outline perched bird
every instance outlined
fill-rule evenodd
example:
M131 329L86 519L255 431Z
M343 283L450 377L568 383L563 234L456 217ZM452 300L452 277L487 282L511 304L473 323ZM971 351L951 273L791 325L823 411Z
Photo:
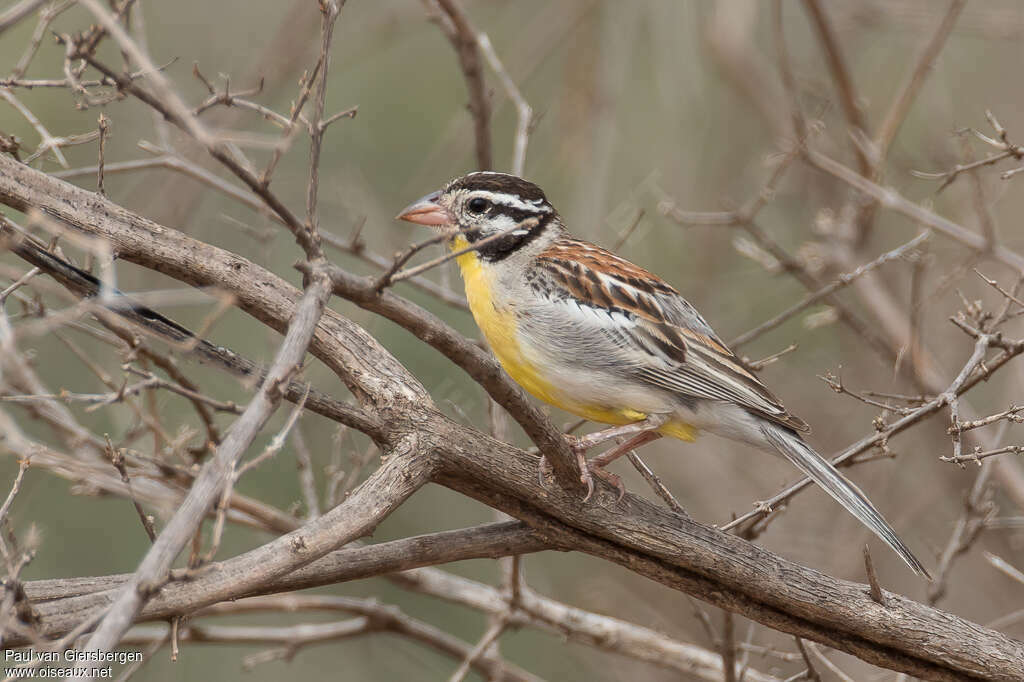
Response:
M916 573L928 577L927 571L864 494L804 441L800 434L810 430L806 423L791 413L726 346L696 309L664 280L602 248L572 237L540 188L516 176L493 172L477 172L461 177L407 207L398 218L450 234L449 246L456 251L471 312L501 365L516 382L539 399L589 420L618 426L600 433L609 438L631 434L629 441L581 467L589 490L593 490L588 471L607 476L599 467L631 449L664 435L692 442L700 431L714 433L783 456L821 487L895 551ZM590 446L606 438L591 435L575 441L577 448Z

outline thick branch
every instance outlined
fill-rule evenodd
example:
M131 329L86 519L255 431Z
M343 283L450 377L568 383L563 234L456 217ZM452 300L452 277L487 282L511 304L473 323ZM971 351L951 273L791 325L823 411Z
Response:
M576 498L559 489L542 489L533 476L536 460L441 417L421 425L421 438L429 437L442 464L439 482L526 521L552 539L616 563L726 609L781 630L844 650L871 662L929 679L948 680L971 678L1012 680L1024 677L1024 644L948 613L933 609L895 594L887 594L885 607L872 601L866 586L837 580L788 561L742 539L673 514L630 494L618 504L602 504L603 500L581 507ZM613 500L615 493L606 490L602 494Z
M294 571L240 587L236 581L239 576L248 576L254 567L271 553L263 548L211 565L188 580L175 580L165 585L141 611L138 621L165 619L179 615L184 616L211 604L261 594L279 593L361 579L426 566L477 558L490 558L535 552L552 547L520 522L504 522L334 551ZM43 580L24 583L25 592L40 616L38 631L46 637L61 636L109 605L116 590L130 578L130 574L108 576ZM363 486L355 494L363 498L374 493L372 486ZM28 642L12 638L4 644L17 647ZM353 507L348 501L341 506L349 513ZM309 526L299 531L310 537ZM399 469L394 467L388 473L393 476ZM375 475L375 481L380 482L382 477Z

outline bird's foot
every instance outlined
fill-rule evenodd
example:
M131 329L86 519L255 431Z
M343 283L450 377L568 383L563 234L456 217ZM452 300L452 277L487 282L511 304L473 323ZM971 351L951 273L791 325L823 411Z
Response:
M644 420L623 426L616 427L579 437L568 434L563 435L576 458L580 472L580 480L587 489L583 501L588 501L594 493L594 477L599 478L615 488L619 492L616 502L621 501L626 491L620 477L607 471L604 467L632 450L661 437L660 433L656 430L668 420L668 415L651 415ZM632 436L608 451L589 460L585 456L586 451L610 439L617 439L624 436ZM542 453L538 474L541 487L546 488L545 481L552 468Z
M585 503L590 497L594 489L593 478L596 476L616 489L617 493L615 504L619 503L624 497L626 490L620 476L610 472L603 468L596 462L588 460L581 467L581 478L587 486L588 490L587 495L582 499Z
M620 501L625 493L625 488L619 476L607 471L602 467L610 461L600 456L590 460L586 460L585 453L592 445L586 441L586 437L579 438L566 434L566 438L576 457L580 472L580 479L586 488L586 493L582 502L586 502L592 497L594 490L594 476L615 487L618 492L616 503Z
M579 444L580 439L570 435L564 436L577 460L580 473L580 481L587 488L582 502L587 502L592 496L595 490L594 477L599 478L615 488L619 492L615 502L620 502L626 491L621 479L618 475L612 473L603 468L607 461L602 461L603 457L596 457L592 460L587 460L585 453L589 446ZM546 488L546 480L552 473L552 467L542 453L538 469L538 477L541 487Z

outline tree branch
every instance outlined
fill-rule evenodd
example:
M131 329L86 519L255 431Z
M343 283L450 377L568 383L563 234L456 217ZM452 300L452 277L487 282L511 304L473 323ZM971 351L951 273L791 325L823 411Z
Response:
M213 286L229 292L235 296L238 307L278 332L285 331L300 293L280 277L235 254L199 241L171 228L160 225L93 193L24 165L0 154L0 202L23 212L36 208L45 214L88 235L108 241L118 258L153 269L196 287ZM366 331L332 310L326 309L308 350L336 373L364 405L378 400L387 405L395 401L431 402L429 395L415 378Z
M85 651L111 651L131 625L140 609L165 580L173 561L195 533L218 497L222 495L227 482L233 475L237 463L282 400L280 384L285 383L299 368L330 295L330 283L326 274L315 269L309 286L298 305L284 340L262 386L216 451L213 457L207 461L184 500L147 553L130 581L123 587L85 647Z

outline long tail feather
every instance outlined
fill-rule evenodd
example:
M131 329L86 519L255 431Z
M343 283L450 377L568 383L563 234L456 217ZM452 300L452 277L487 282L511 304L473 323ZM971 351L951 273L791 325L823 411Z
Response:
M811 479L899 555L917 574L931 580L931 576L922 564L902 541L881 514L858 488L848 480L831 464L811 448L797 435L784 427L765 421L761 426L762 432L775 449Z

